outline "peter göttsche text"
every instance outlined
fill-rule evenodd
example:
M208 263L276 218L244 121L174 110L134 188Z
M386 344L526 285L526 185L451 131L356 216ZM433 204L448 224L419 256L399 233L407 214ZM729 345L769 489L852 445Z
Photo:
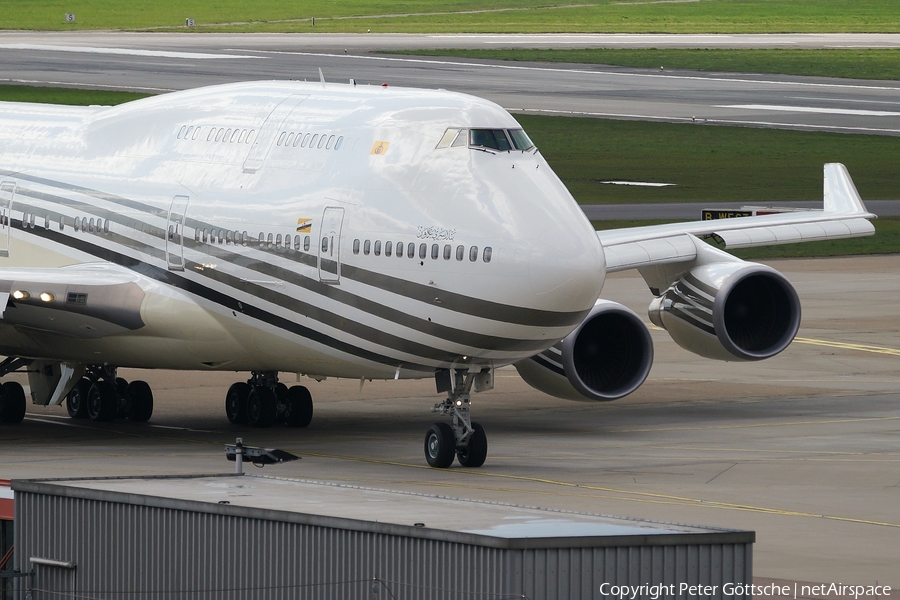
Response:
M802 597L828 596L832 595L860 600L860 598L890 596L892 590L891 586L877 586L846 585L839 583L812 585L781 585L773 584L761 585L738 583L728 583L721 585L662 584L633 586L627 585L613 585L604 582L600 587L600 594L622 600L637 600L642 597L651 600L665 600L676 597L710 597L720 595L726 597L764 597L769 596L797 598Z

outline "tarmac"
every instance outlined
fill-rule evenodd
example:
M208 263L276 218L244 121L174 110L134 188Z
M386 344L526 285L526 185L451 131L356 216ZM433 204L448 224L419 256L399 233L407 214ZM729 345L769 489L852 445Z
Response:
M303 431L280 426L264 429L230 425L224 415L224 392L244 374L120 371L121 377L148 380L154 391L155 411L150 423L73 421L62 407L30 407L23 425L0 427L0 478L94 477L229 472L235 465L225 460L224 446L241 436L245 444L278 448L301 455L303 460L264 468L267 475L661 521L757 531L753 567L757 581L900 585L900 348L900 255L887 256L771 261L797 288L804 310L800 334L780 356L758 363L719 363L695 357L675 345L662 330L652 329L657 358L647 383L630 397L608 404L557 400L529 388L511 368L498 370L495 390L474 396L473 412L488 434L489 454L483 469L428 469L423 454L424 433L429 424L441 419L428 411L439 399L432 381L366 382L304 379L316 402L313 423ZM622 273L609 277L603 295L644 314L652 296L636 273ZM364 503L358 517L366 518Z

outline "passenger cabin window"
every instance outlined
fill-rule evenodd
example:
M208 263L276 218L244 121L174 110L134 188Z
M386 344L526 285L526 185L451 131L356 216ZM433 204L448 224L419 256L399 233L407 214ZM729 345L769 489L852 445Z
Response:
M384 254L387 258L388 257L392 256L392 242L390 241L386 241L384 247Z
M360 248L360 240L358 239L354 239L352 249L354 255L355 255L359 254Z
M364 255L369 255L370 253L371 248L371 244L370 240L366 240L364 243L363 250Z

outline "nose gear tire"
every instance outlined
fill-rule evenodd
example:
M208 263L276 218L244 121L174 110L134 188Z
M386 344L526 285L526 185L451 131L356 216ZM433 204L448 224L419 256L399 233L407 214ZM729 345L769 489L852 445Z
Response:
M456 449L455 438L452 428L447 423L435 423L430 427L426 433L424 447L426 460L430 466L437 468L448 468L453 462Z

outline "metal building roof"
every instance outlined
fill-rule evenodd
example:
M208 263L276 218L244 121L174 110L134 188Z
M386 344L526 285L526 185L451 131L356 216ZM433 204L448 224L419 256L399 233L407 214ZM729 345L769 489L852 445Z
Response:
M317 481L289 479L250 474L211 475L68 479L13 481L13 489L18 491L245 517L469 544L497 548L538 548L661 545L692 543L754 543L754 532L655 522L634 519L412 493Z

